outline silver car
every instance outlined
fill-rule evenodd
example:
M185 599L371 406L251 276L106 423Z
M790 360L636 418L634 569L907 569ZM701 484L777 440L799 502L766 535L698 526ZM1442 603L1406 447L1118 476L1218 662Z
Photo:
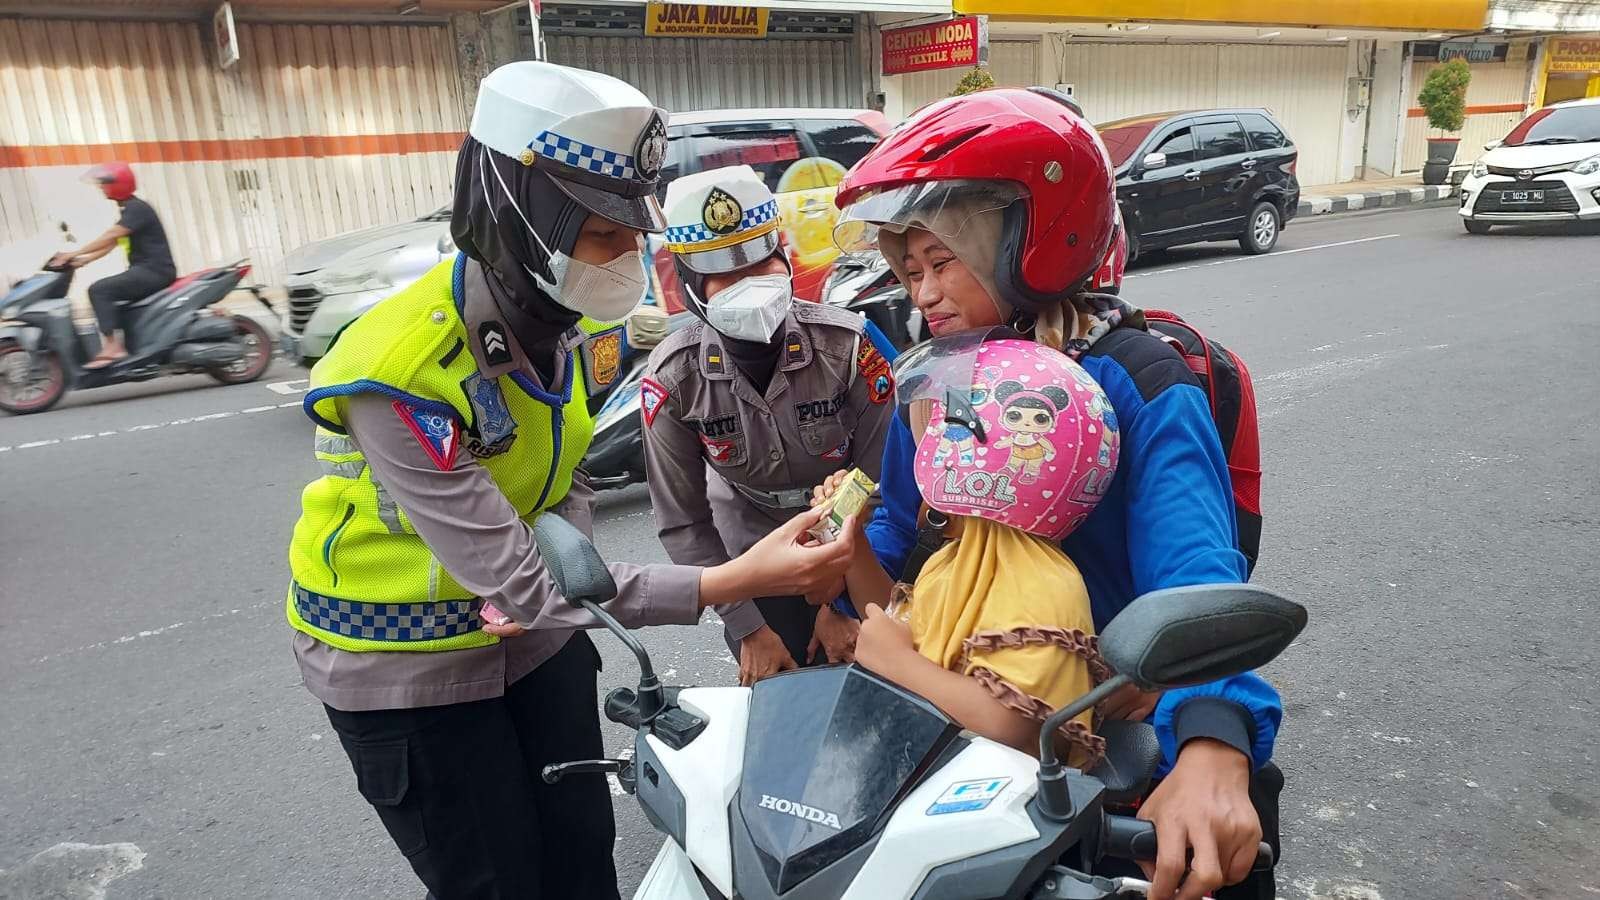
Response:
M282 353L308 367L322 357L343 328L372 306L416 280L456 250L450 235L450 208L446 206L412 222L358 230L303 246L285 258L287 309L282 326Z

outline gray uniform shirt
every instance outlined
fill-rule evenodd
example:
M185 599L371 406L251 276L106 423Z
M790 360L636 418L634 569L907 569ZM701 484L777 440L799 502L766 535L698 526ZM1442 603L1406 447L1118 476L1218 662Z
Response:
M423 707L493 698L559 651L577 628L598 627L598 622L560 597L534 543L532 532L485 469L469 453L460 453L453 470L441 472L385 396L364 393L345 400L345 424L378 481L402 510L442 566L455 580L529 630L490 646L443 652L346 652L296 630L293 647L307 688L322 702L344 711ZM620 593L606 608L625 625L692 624L698 621L700 568L690 566L611 564ZM520 368L539 381L478 278L469 278L464 313L469 344L485 378ZM592 537L594 494L579 471L574 473L571 492L552 510ZM491 331L510 345L509 360L503 348L486 354L482 342ZM555 351L559 358L583 341L581 332L565 337ZM527 433L518 440L539 439Z
M808 505L811 488L835 471L855 465L878 481L884 444L893 411L888 366L864 334L860 316L820 304L797 301L784 324L784 343L776 372L763 396L722 353L719 333L700 323L675 333L652 352L642 391L647 477L661 542L674 563L705 566L722 563L740 554ZM718 607L732 640L741 640L765 624L754 602Z

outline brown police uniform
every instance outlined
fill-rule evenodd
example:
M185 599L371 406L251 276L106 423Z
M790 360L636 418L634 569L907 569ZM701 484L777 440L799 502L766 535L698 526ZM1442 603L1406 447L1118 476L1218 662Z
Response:
M864 333L864 320L849 312L810 302L795 302L782 327L783 341L776 371L763 397L722 351L722 336L702 322L676 332L652 352L642 390L647 477L661 541L673 562L682 565L714 566L740 555L776 527L808 507L812 488L835 471L856 465L876 481L879 477L882 451L894 407L888 365ZM795 661L805 665L817 611L796 597L772 597L718 608L730 647L737 653L739 641L766 624L781 636Z

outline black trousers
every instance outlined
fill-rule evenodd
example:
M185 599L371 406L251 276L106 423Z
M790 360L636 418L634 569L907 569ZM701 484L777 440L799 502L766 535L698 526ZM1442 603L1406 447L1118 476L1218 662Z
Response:
M89 288L88 293L102 335L110 336L121 326L121 306L138 301L168 287L175 279L173 273L137 267L119 274L95 281Z
M1253 775L1249 789L1250 798L1259 818L1264 842L1272 846L1275 860L1281 860L1280 821L1280 797L1285 777L1276 765L1270 762ZM1252 872L1243 882L1217 890L1212 896L1217 900L1274 900L1277 896L1274 870ZM1111 876L1121 875L1143 877L1141 870L1134 864L1119 860L1107 860L1101 864L1100 874Z
M758 598L753 601L761 612L766 623L783 641L793 660L801 667L826 663L826 654L819 648L815 658L809 658L806 652L814 633L815 622L818 614L818 608L807 604L802 597L795 596ZM735 660L739 660L740 644L725 629L725 639Z
M447 900L458 898L517 898L523 900L616 900L619 890L612 856L615 832L609 787L603 774L574 775L547 786L539 774L545 764L604 756L596 703L599 656L587 634L579 633L554 657L511 686L502 698L446 706L351 713L327 708L328 716L351 760L359 788L432 897Z

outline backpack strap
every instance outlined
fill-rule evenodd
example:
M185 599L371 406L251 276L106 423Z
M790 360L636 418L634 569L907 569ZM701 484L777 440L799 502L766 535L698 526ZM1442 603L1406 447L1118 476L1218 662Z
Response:
M914 584L920 572L932 555L942 548L949 539L945 537L944 532L949 523L948 517L943 513L924 505L919 520L916 542L909 554L899 580L907 584Z

